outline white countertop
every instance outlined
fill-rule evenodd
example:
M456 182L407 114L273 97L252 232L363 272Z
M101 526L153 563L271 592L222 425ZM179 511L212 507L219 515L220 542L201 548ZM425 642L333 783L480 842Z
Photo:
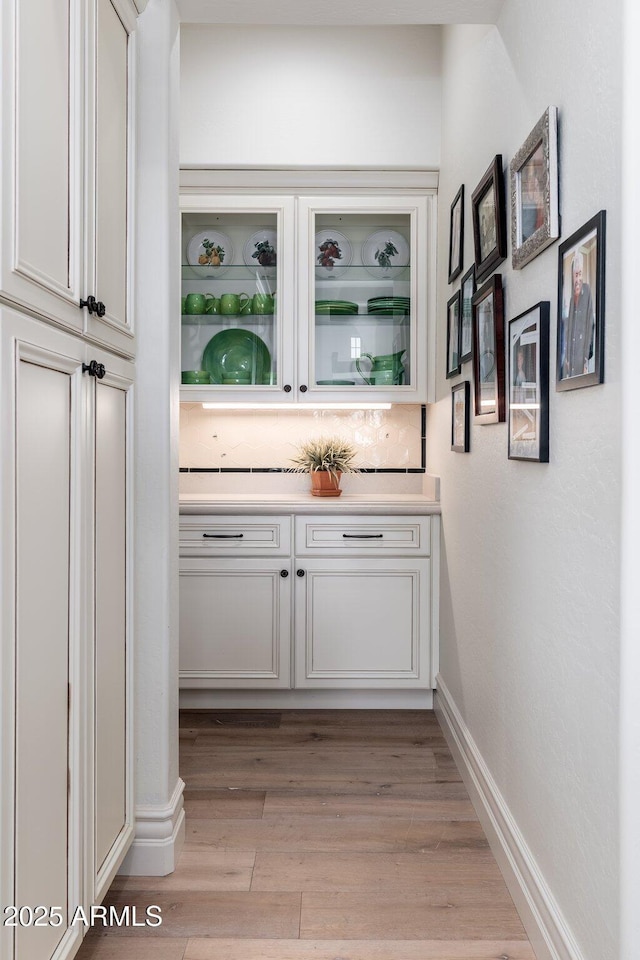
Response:
M237 494L217 494L213 497L205 497L200 494L183 494L180 498L180 514L185 515L234 515L295 513L300 514L338 514L367 515L373 513L383 513L389 515L403 515L410 514L425 515L440 514L441 510L439 501L432 500L420 494L351 494L343 493L340 497L326 498L315 497L308 493L268 494L247 493Z

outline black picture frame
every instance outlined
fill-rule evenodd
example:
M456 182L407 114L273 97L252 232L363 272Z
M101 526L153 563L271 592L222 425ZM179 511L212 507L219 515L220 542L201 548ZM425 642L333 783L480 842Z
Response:
M463 270L463 260L464 252L463 248L464 232L464 185L461 185L451 205L450 214L449 248L448 269L448 282L452 283Z
M473 264L461 279L460 295L461 299L460 310L460 354L459 359L461 364L471 360L473 353L473 332L472 309L472 300L476 290L475 265Z
M496 155L472 194L472 217L474 241L476 280L478 284L482 283L507 256L505 196L504 177L502 155Z
M481 424L504 422L505 418L503 299L502 276L496 273L477 290L472 300L473 318L474 422Z
M605 257L606 210L601 210L568 238L559 246L558 279L558 308L556 374L556 391L570 390L604 383Z
M557 107L549 106L513 158L510 164L512 267L519 270L560 236L558 183L558 164Z
M460 291L458 291L447 301L447 342L446 375L447 379L457 375L461 372L460 355Z
M544 463L549 462L549 329L550 305L548 301L542 301L508 322L508 372L507 376L509 401L508 424L508 458L514 460L525 460Z
M470 382L466 380L452 386L451 394L452 398L451 427L451 451L465 453L470 451Z

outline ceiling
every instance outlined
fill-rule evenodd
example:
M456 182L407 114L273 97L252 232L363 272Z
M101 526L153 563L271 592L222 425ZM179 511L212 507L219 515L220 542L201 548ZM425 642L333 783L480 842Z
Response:
M293 26L367 26L463 23L495 23L505 0L177 0L181 21L187 23L282 25Z

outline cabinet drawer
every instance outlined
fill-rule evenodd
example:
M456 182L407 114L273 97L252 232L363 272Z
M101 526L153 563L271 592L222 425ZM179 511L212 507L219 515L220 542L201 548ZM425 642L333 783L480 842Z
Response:
M317 516L305 516L295 518L295 553L303 556L336 554L350 556L367 554L392 555L430 555L431 518L406 516L390 517L335 516L331 517Z
M291 552L291 519L285 516L263 517L256 516L230 517L195 516L181 518L180 527L180 556L218 556L232 554L240 554L255 556L289 556Z

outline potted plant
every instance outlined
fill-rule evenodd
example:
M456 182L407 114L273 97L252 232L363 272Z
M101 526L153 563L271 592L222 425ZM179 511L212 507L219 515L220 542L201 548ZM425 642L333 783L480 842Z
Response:
M298 456L291 459L294 464L293 472L310 473L312 486L311 492L313 496L328 497L341 496L340 479L343 473L355 473L359 471L351 464L356 455L354 448L347 442L338 437L321 438L302 443L299 448Z

